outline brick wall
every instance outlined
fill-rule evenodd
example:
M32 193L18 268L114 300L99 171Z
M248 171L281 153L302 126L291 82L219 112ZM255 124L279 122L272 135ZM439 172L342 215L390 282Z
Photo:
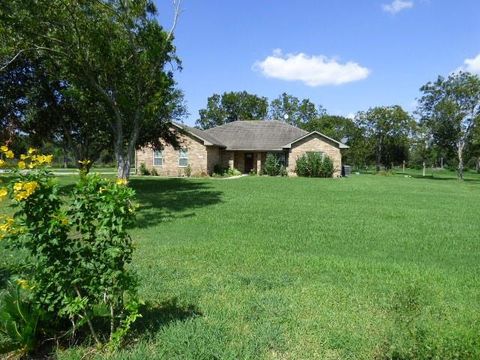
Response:
M219 149L216 147L205 146L201 141L187 134L181 134L180 139L181 147L188 149L188 162L192 171L192 175L200 175L213 172L213 165L220 161ZM148 146L136 151L136 162L137 170L143 162L149 170L155 168L159 175L170 176L183 176L185 172L185 167L179 166L179 153L178 149L174 149L171 145L164 145L163 154L163 166L154 166L154 162L153 158L154 152L152 148Z
M289 154L289 160L288 169L289 175L295 175L296 160L300 157L307 152L320 151L324 153L329 156L332 160L335 168L334 177L341 175L341 154L340 150L336 145L328 140L323 138L316 134L312 134L304 139L292 145Z

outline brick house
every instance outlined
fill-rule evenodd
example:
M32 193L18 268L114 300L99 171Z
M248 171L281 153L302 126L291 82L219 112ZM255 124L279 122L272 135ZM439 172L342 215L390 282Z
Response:
M340 175L342 161L341 150L349 147L316 131L308 132L280 121L269 120L267 121L236 121L220 126L205 130L201 130L180 124L173 124L174 129L178 131L181 147L176 149L166 144L162 150L155 150L150 147L145 147L136 151L135 158L136 170L143 163L149 169L155 168L160 175L173 176L183 176L187 167L191 170L192 175L212 174L214 169L215 165L237 169L243 173L253 171L260 172L268 153L275 153L286 167L289 174L294 174L297 158L308 152L320 152L329 156L333 161L335 169L335 176Z

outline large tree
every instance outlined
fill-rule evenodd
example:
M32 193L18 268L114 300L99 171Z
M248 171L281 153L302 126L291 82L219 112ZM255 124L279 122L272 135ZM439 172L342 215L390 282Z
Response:
M81 93L92 94L105 105L108 116L98 115L97 121L102 128L107 127L112 135L119 177L127 178L130 170L130 156L135 148L149 143L161 147L160 138L173 139L168 125L170 121L183 113L182 94L175 87L173 71L178 62L172 40L172 32L165 31L156 20L154 3L149 0L13 0L7 2L0 2L0 56L3 63L0 69L5 69L23 55L32 60L41 58L53 77L70 85Z
M379 171L382 164L386 167L390 167L392 163L406 160L408 155L409 138L414 127L414 120L408 113L396 104L395 106L385 106L375 107L363 112L359 112L356 116L355 120L358 126L363 129L365 135L371 143L374 149L376 169Z
M479 120L480 116L480 78L473 74L462 72L458 72L450 75L446 78L439 76L436 81L427 83L420 89L423 94L419 101L419 111L423 123L429 128L431 136L436 144L444 148L452 149L456 152L458 160L458 178L463 180L464 158L464 153L476 124Z
M301 127L319 116L325 115L326 113L325 109L321 106L317 107L308 99L301 99L283 92L279 97L271 101L270 106L270 113L269 115L271 119L284 121L294 126Z
M244 90L240 92L224 92L222 95L214 94L207 99L207 104L206 108L199 110L200 117L196 122L197 126L203 129L207 129L213 127L222 125L231 122L241 120L264 120L267 116L268 102L267 98L258 96L254 94L250 94Z
M101 152L110 149L112 144L112 135L106 121L98 121L111 115L101 100L94 94L81 91L68 82L59 80L52 76L39 59L33 62L22 56L5 68L0 75L0 118L2 122L7 122L11 125L8 127L10 136L17 135L14 142L18 142L19 134L32 146L42 146L47 143L51 143L62 149L64 154L73 154L78 166L84 164L83 168L88 170L93 161L97 160ZM90 160L90 162L79 162L82 160Z

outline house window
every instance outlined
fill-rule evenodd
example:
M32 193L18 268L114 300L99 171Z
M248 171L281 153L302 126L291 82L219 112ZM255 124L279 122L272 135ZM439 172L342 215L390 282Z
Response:
M179 150L179 167L184 167L188 166L189 162L188 161L188 150L183 148Z
M153 165L156 166L163 166L163 162L164 160L163 155L163 151L156 151L158 150L154 151L154 161Z
M282 152L283 153L277 153L276 155L278 160L280 164L281 165L285 167L286 165L287 167L286 154Z

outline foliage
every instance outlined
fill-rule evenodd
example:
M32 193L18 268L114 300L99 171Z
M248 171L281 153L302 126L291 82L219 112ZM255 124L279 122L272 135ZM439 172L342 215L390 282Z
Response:
M271 101L269 115L271 119L276 120L284 121L294 126L301 127L320 116L326 113L325 109L321 106L317 107L308 99L303 99L301 100L296 97L283 92L279 97Z
M98 99L104 106L106 116L98 116L91 125L110 131L118 168L118 177L125 178L129 177L130 157L135 148L149 143L157 147L161 138L173 142L177 139L170 129L170 122L184 113L182 94L175 86L173 72L179 62L175 54L172 33L164 30L157 21L155 6L151 0L126 1L91 1L81 2L70 0L13 0L0 3L0 58L4 67L13 64L23 56L31 62L40 62L55 77L51 80L67 84L74 93L73 100L84 110L89 101Z
M122 326L130 327L131 321L138 316L131 305L139 302L136 298L137 280L128 267L132 260L133 244L127 230L134 222L134 192L123 179L113 181L90 175L81 177L74 189L71 203L66 204L60 193L60 189L45 166L52 162L52 157L38 154L35 149L29 149L28 154L22 154L16 165L3 163L9 166L12 173L9 183L0 189L0 198L10 197L16 210L13 217L8 217L0 227L0 237L6 239L9 246L19 251L25 251L28 255L24 272L19 275L24 279L22 285L29 290L32 306L45 313L55 338L60 335L62 320L67 320L72 325L67 332L73 336L78 329L88 326L92 336L98 344L102 341L92 320L98 308L105 308L110 327L110 340L122 333ZM6 158L13 158L14 154L5 145L1 149Z
M144 176L146 176L151 175L150 170L147 168L145 163L141 163L139 169L140 174Z
M458 178L463 180L464 153L469 143L471 143L475 127L480 118L480 78L476 75L462 72L458 72L450 75L446 78L439 76L435 82L429 82L420 88L423 94L419 101L419 106L418 111L421 116L421 121L429 129L429 134L436 145L443 149L449 149L456 152L458 160Z
M415 123L411 116L399 106L383 106L371 108L365 112L359 112L356 116L355 120L357 124L364 132L366 137L371 141L374 148L375 160L377 171L379 171L382 164L389 169L395 163L400 163L408 159L409 137L414 129Z
M221 95L214 94L208 98L206 108L199 111L200 118L196 122L197 126L203 129L207 129L216 126L222 125L233 121L244 120L262 120L267 117L268 101L265 97L262 97L242 91L243 92L226 92Z
M297 159L295 172L296 172L298 176L307 177L318 177L329 178L333 176L335 170L334 168L333 161L326 155L316 152L308 152Z
M263 174L265 174L271 176L276 176L280 175L282 167L282 166L276 154L272 153L268 153L266 157L266 158L263 170Z
M26 280L20 279L15 283L10 283L7 288L0 296L0 331L8 341L4 343L0 343L0 354L2 354L14 351L20 355L25 355L35 349L37 345L39 322L41 318L41 311L29 298L29 286Z
M145 175L159 176L159 174L156 168L154 166L151 170L151 171L146 170L150 173L146 174ZM143 172L145 172L145 169L143 169Z
M225 177L238 176L242 174L238 169L234 168L225 168L220 165L215 165L214 167L214 171L212 175L214 177Z
M190 177L192 174L192 169L189 163L184 169L184 173L186 177Z
M238 169L234 168L231 168L227 169L227 170L225 174L228 176L238 176L242 174Z

